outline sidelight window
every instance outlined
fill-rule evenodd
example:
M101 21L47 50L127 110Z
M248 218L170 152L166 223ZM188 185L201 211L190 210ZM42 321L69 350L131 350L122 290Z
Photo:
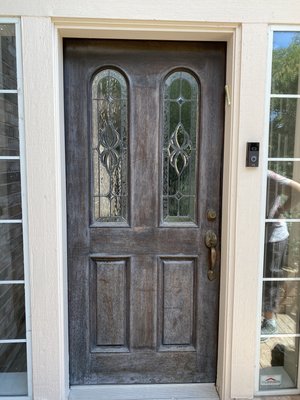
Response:
M26 216L23 148L24 142L22 124L22 109L20 44L19 21L14 19L0 20L0 397L17 396L21 399L28 399L30 395L29 372L30 355L29 350L29 310L26 304L29 304L27 283L28 281L26 251L24 244L26 236Z
M264 255L260 348L260 358L259 391L264 392L277 391L281 393L296 390L299 386L299 375L300 297L300 32L290 31L274 31L273 35L272 50L272 66L269 123L268 163L266 169L266 205Z

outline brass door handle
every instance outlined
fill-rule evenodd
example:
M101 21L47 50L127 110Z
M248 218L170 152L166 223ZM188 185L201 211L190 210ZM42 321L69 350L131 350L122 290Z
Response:
M205 242L206 246L210 249L210 257L207 275L209 280L211 281L215 279L216 277L215 272L215 268L217 256L216 250L217 240L217 236L215 232L209 229L206 233L205 238Z

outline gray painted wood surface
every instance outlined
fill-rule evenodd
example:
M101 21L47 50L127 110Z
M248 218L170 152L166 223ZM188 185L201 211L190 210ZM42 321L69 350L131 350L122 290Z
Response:
M124 346L126 343L126 316L129 306L126 301L126 294L127 290L126 279L126 261L104 262L96 262L97 277L96 280L97 284L96 291L96 315L97 323L95 327L97 337L96 346Z
M193 340L195 334L194 330L195 320L195 310L194 297L195 293L194 280L194 261L173 261L167 260L162 262L162 276L163 282L161 294L163 301L159 308L163 314L162 323L162 345L194 345Z
M225 56L225 43L121 41L66 39L64 44L65 68L66 147L68 226L69 317L70 347L70 379L72 385L96 384L214 382L216 373L220 244L221 175L222 167ZM114 224L91 224L91 157L90 84L93 74L100 69L109 66L121 70L128 79L129 95L129 226ZM197 170L197 183L198 199L196 224L172 224L165 226L160 220L161 172L161 90L163 81L169 72L179 68L190 69L198 78L201 85L200 119ZM207 278L209 252L204 243L205 231L212 228L218 233L216 280L210 282ZM216 221L208 221L206 215L208 208L216 209L217 217Z
M75 387L71 389L69 399L72 400L150 400L218 400L219 398L213 384L184 384L168 385L165 384L161 385L140 385L136 386L130 385L108 385L100 387Z

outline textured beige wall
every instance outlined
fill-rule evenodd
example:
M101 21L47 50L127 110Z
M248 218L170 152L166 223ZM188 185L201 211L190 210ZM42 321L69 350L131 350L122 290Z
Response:
M288 23L299 23L300 9L300 4L299 0L289 0L288 2L281 0L189 0L113 0L108 1L92 0L85 1L71 0L1 0L0 5L0 15L15 16L23 15L30 16L97 18L145 19L154 20L173 20L227 22Z
M236 204L237 208L236 212L235 229L236 234L235 243L234 300L233 304L234 314L233 318L232 353L232 371L231 394L232 398L252 397L255 376L256 352L257 339L256 335L257 329L258 291L260 272L261 248L261 223L263 219L262 208L262 185L264 161L263 156L263 150L266 146L267 137L265 127L267 82L268 26L263 24L242 24L242 42L240 80L238 146L238 158L236 167L237 173L237 183L235 195L237 199ZM246 141L261 142L261 149L260 168L245 168L245 161Z
M63 205L61 180L62 172L58 124L59 120L56 105L57 92L59 88L58 83L55 79L57 50L55 46L53 27L50 18L33 18L29 17L22 20L23 57L24 101L28 207L29 253L31 301L32 358L33 372L33 390L34 400L57 400L64 399L65 386L68 382L66 365L68 361L67 356L66 334L67 308L63 305L67 295L66 280L62 275L65 271L62 260L64 253L62 249L64 242L61 215Z

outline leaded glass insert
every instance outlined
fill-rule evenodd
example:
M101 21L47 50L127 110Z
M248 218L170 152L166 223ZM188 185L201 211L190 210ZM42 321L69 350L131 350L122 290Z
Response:
M93 134L92 140L93 162L93 222L127 222L128 216L128 106L128 93L126 80L122 74L115 70L111 69L106 69L99 72L94 78L92 85L92 116Z
M196 223L196 183L197 137L199 122L199 84L195 78L191 73L184 71L177 71L168 76L164 84L163 127L163 181L162 218L164 222L192 222Z

